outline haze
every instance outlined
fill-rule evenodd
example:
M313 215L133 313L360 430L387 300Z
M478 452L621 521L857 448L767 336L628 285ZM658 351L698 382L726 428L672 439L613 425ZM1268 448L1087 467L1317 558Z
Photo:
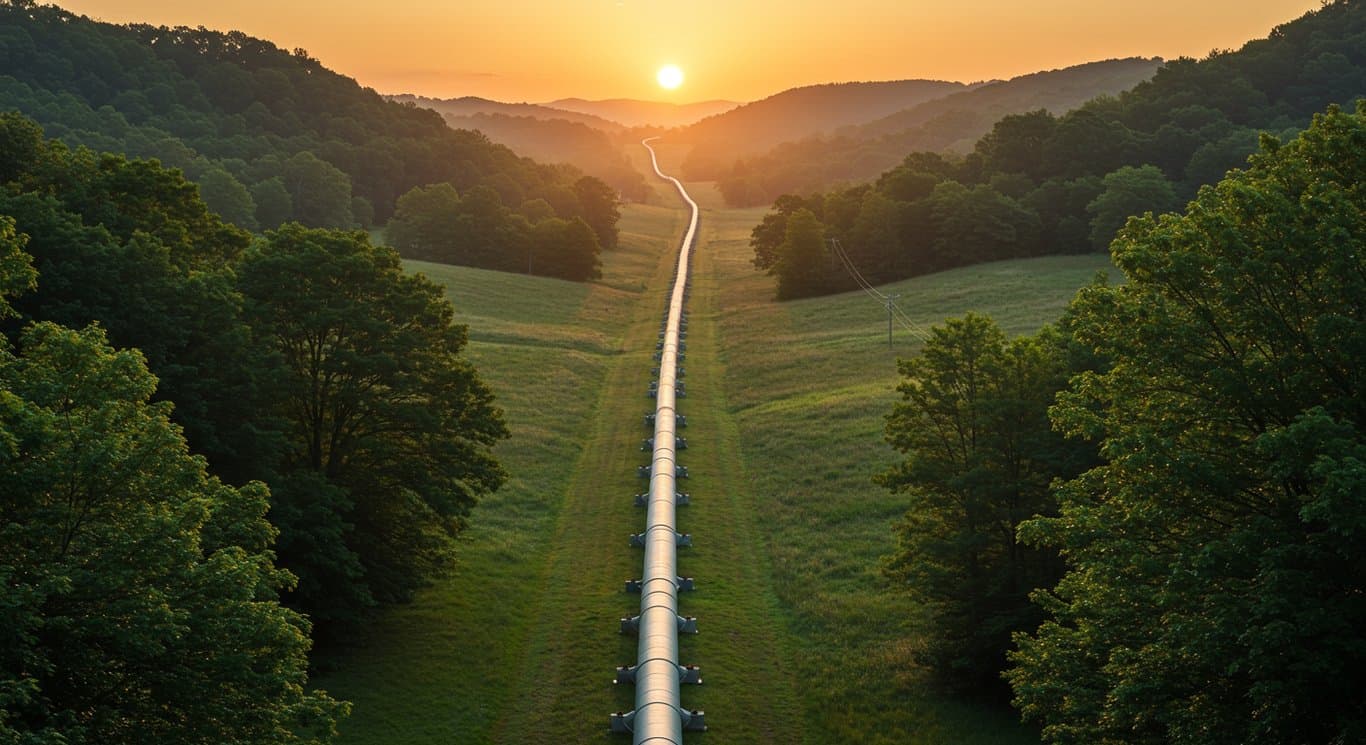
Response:
M710 99L754 100L794 86L834 81L924 78L966 81L1007 77L1099 59L1130 56L1203 56L1213 49L1234 48L1320 5L1318 0L1159 0L1117 3L1088 0L966 0L927 2L880 0L762 2L758 0L577 0L545 0L440 2L420 0L378 4L361 0L240 0L207 4L168 0L70 0L63 7L101 20L237 29L287 47L302 47L331 67L385 93L410 92L439 97L471 95L513 101L545 101L563 97L606 98L625 97L682 102ZM678 64L688 81L672 92L655 83L656 70L666 63Z

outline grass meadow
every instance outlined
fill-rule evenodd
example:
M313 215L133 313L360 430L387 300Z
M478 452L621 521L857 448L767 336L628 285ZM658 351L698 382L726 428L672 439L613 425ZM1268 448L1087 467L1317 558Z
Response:
M895 455L881 440L882 417L895 401L895 358L915 354L919 341L899 326L888 349L885 312L862 293L775 304L771 280L749 267L748 232L763 210L726 210L706 184L689 187L704 209L685 366L689 449L681 454L694 504L680 510L680 529L693 533L696 545L680 554L681 571L696 578L698 590L682 597L682 611L698 617L701 633L681 641L680 661L701 665L705 685L683 688L683 705L706 710L711 733L686 735L689 743L1026 743L1038 740L1010 713L927 694L910 661L916 643L900 630L913 609L878 577L878 559L892 547L890 525L902 511L900 500L869 482ZM443 284L470 334L469 356L496 391L514 435L497 450L513 478L476 509L459 543L456 573L375 620L367 645L345 654L316 683L356 705L342 732L347 745L626 741L607 732L608 712L632 708L633 690L611 684L614 665L634 662L635 639L617 635L618 617L633 614L639 597L623 593L622 581L638 575L640 554L625 541L644 521L631 496L644 488L633 472L641 462L654 343L684 215L661 190L658 204L624 208L621 248L604 256L604 279L587 284L414 262L408 266ZM1075 289L1109 266L1102 256L997 263L896 283L903 309L923 327L971 310L992 314L1011 332L1028 332L1057 317ZM681 153L665 148L662 160L667 171Z

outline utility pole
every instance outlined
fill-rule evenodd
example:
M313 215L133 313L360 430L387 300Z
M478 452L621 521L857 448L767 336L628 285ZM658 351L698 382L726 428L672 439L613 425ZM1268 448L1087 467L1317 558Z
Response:
M888 328L888 341L889 349L893 348L893 340L892 336L893 330L893 319L894 299L901 297L900 293L886 296L886 304Z

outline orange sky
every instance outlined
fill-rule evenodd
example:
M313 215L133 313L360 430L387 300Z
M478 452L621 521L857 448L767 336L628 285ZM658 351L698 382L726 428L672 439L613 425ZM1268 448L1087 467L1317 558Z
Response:
M1319 0L894 0L394 0L220 0L59 0L59 6L103 20L238 29L286 48L303 47L325 65L386 93L412 92L443 97L474 95L511 101L544 101L563 97L604 98L625 97L684 102L716 98L754 100L793 86L824 82L926 78L966 81L1006 77L1111 57L1203 55L1215 48L1234 48L1320 5ZM655 82L656 69L667 62L681 66L688 78L676 92L663 91Z

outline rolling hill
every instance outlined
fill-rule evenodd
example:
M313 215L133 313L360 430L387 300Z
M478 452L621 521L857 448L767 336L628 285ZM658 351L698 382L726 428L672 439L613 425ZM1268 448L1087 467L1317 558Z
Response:
M565 98L543 104L548 107L591 115L617 122L627 127L647 126L668 128L689 125L704 118L728 111L740 105L735 101L715 100L684 104L626 99L589 100L577 98Z
M469 117L485 115L532 118L540 120L560 120L583 124L610 133L619 132L625 128L622 124L602 117L573 110L532 103L508 103L471 96L448 99L439 99L410 94L398 94L385 97L399 103L409 103L436 111L446 117Z
M937 98L866 123L837 130L834 134L783 143L767 152L729 165L724 170L707 174L721 182L722 189L736 206L767 204L782 193L807 193L844 181L868 180L900 162L909 151L966 153L1002 116L1040 109L1061 114L1096 97L1117 94L1151 77L1162 63L1160 59L1131 58L1095 62L998 81Z

